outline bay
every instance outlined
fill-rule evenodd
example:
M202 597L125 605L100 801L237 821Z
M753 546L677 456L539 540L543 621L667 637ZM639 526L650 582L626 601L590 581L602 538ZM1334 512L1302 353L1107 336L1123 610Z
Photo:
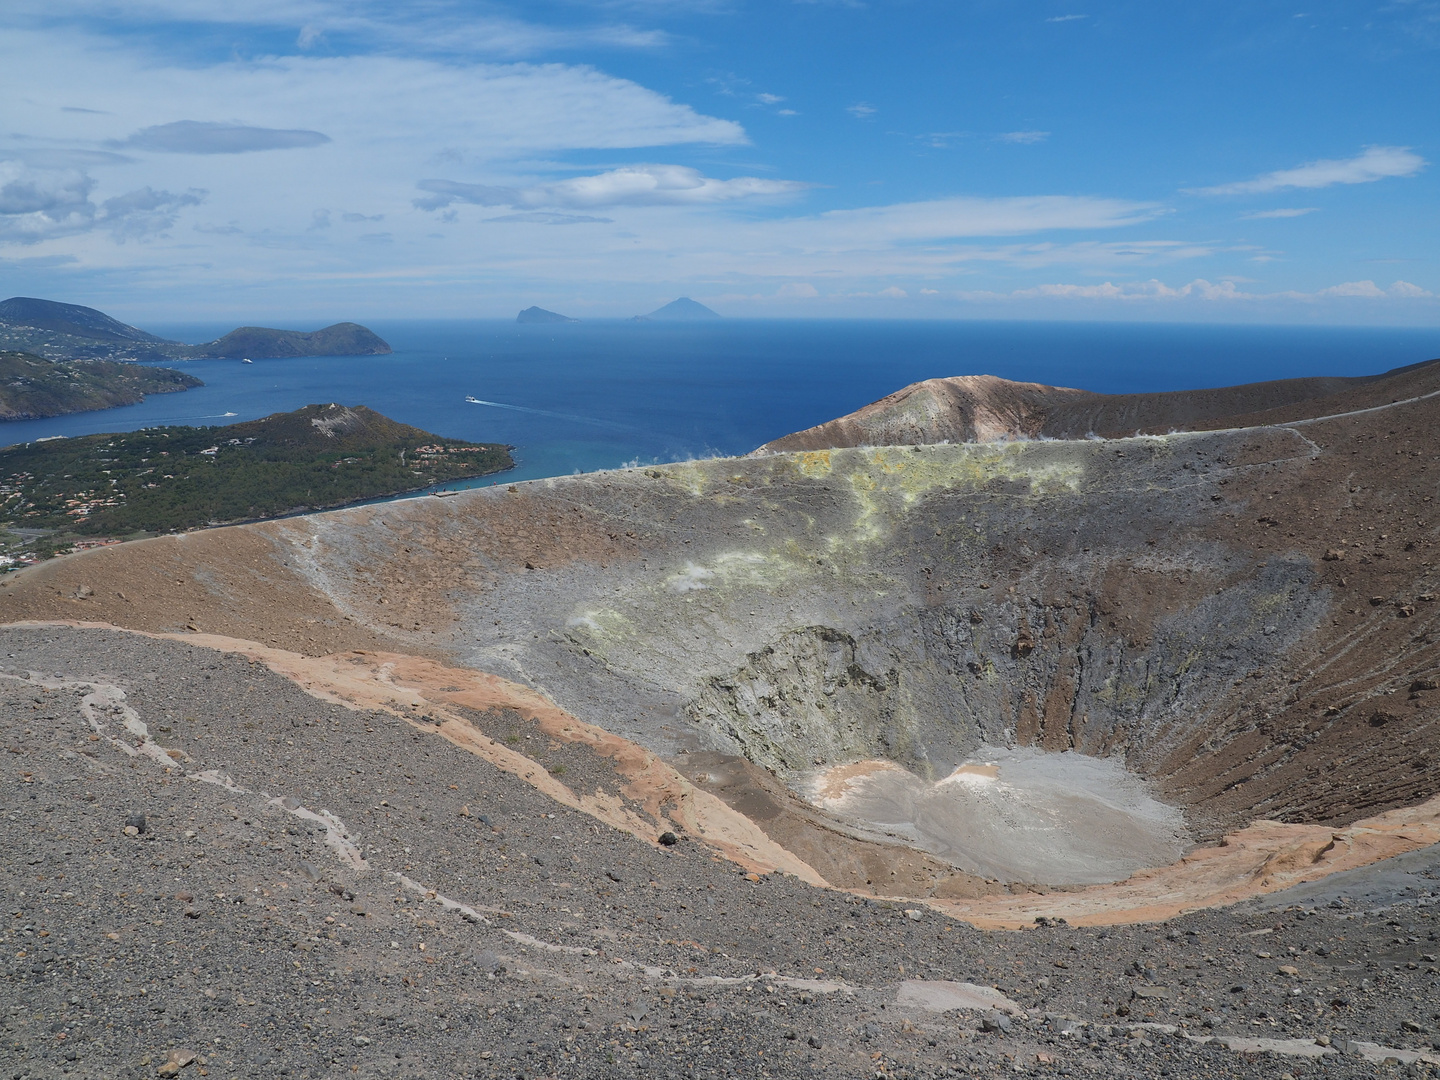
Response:
M1111 393L1188 389L1300 376L1371 374L1440 356L1440 330L1424 329L972 321L734 320L689 325L600 320L550 326L475 320L369 322L395 349L389 356L172 363L207 383L186 393L154 396L132 407L0 425L2 444L177 423L215 425L247 420L313 403L363 404L401 421L447 437L514 444L517 467L505 481L746 452L771 439L840 416L916 380L980 373ZM167 337L193 342L209 340L234 327L230 324L176 324L146 328Z

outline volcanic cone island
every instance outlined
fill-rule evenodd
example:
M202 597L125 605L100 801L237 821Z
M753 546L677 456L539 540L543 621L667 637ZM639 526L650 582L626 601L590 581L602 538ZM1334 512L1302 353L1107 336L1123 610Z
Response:
M1376 1076L1384 1061L1422 1075L1440 1067L1435 895L1440 835L1440 571L1436 567L1440 360L1368 379L1306 379L1213 391L1116 397L981 377L933 380L742 457L558 478L139 541L41 563L0 583L0 714L3 718L4 1076L421 1077L951 1077L1013 1073L1152 1077Z

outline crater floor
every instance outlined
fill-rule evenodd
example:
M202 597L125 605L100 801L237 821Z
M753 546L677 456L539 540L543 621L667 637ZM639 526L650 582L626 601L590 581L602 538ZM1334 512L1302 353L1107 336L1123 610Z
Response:
M1047 753L1031 748L980 747L976 759L959 766L950 774L932 783L890 762L862 762L825 770L801 788L814 803L843 820L897 836L971 874L1006 882L1090 884L1123 880L1139 869L1173 863L1191 847L1181 812L1159 801L1116 761L1088 757L1073 752Z

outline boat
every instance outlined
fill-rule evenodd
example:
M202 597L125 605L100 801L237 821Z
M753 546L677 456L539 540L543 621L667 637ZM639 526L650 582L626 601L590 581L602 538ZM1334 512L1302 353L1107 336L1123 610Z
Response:
M445 490L443 491L437 491L430 493L435 497L441 498L455 496L461 493L455 490Z
M464 400L468 403L482 404L483 402L479 399L473 396L468 396L468 394Z
M252 360L248 358L242 358L241 362L244 364L253 364Z

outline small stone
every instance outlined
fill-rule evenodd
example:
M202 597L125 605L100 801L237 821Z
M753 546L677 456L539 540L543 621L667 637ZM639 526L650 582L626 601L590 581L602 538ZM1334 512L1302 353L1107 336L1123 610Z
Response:
M904 914L906 918L912 921L920 921L922 918L922 912L917 909L905 909Z
M808 1044L811 1048L818 1049L822 1048L822 1043L818 1036L811 1035L808 1040Z
M356 1035L353 1040L354 1044L361 1047L370 1045L372 1041L369 1037L362 1035Z
M1323 557L1324 561L1339 561L1344 559L1345 555L1343 550L1332 548L1326 551Z
M125 836L132 837L137 837L139 834L139 829L131 825L126 825L122 831Z
M321 873L312 863L302 860L300 864L300 872L305 878L313 883L318 883L321 879Z
M168 1052L167 1061L175 1064L182 1068L196 1061L198 1056L196 1052L187 1049L177 1048L173 1048Z
M148 828L145 814L133 813L127 816L125 823L127 835L136 835L146 833ZM129 828L134 828L136 832L132 834L128 832Z
M667 831L660 834L658 840L660 844L668 847L673 846L679 843L679 837L673 831Z
M1171 995L1170 988L1165 986L1142 985L1134 988L1132 992L1132 997L1137 999L1156 1000L1168 1000Z
M605 876L610 880L617 883L623 883L623 878L618 873L613 870L607 870L605 872Z
M181 1072L181 1066L174 1062L167 1061L158 1067L157 1071L157 1075L161 1077L175 1077Z
M1281 965L1278 969L1280 974L1293 978L1298 978L1300 974L1299 969L1292 965Z

